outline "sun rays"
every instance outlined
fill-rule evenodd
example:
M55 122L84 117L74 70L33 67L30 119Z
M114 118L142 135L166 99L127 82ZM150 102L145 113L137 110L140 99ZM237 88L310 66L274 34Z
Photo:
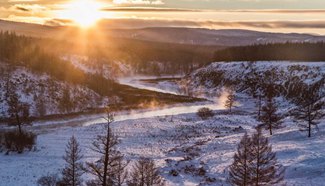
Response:
M94 0L75 0L71 2L64 5L64 10L60 11L58 16L62 19L67 19L72 21L77 25L83 28L89 28L95 25L98 21L104 17L104 16L101 10L104 6L102 4Z

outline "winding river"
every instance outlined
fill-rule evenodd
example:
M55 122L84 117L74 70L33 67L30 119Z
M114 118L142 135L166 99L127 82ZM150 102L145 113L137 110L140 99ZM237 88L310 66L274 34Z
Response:
M115 114L115 121L121 121L139 119L155 117L162 116L166 116L183 114L190 113L196 113L200 108L205 107L209 108L213 110L225 109L222 102L223 98L219 98L215 103L210 101L184 104L179 104L163 107L165 108L156 108L148 109L136 110L129 112L119 112ZM82 116L75 118L62 121L50 121L35 123L34 127L44 128L42 127L51 128L56 128L62 126L88 126L96 124L105 122L104 114L95 114L97 115ZM137 88L145 89L159 92L168 93L179 95L177 91L170 89L170 86L155 86L155 84L145 83L140 80L154 80L159 77L128 77L124 78L120 78L119 81L120 83ZM169 82L164 82L167 84Z

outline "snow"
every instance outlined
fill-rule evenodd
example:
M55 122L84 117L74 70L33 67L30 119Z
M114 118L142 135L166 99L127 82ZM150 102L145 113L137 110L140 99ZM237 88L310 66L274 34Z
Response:
M237 145L244 132L252 133L258 123L254 117L253 108L248 108L246 102L252 102L252 100L240 99L245 107L237 107L233 115L228 115L219 109L215 110L216 115L211 119L204 121L197 117L195 113L178 114L137 119L133 118L118 120L112 124L113 131L118 135L121 142L118 147L125 156L131 162L128 169L132 167L132 162L141 156L153 158L160 169L163 177L167 180L167 185L189 185L208 184L204 181L209 177L218 180L211 185L228 185L226 179L228 174L227 169L231 162ZM60 170L64 164L62 157L64 153L64 147L70 137L74 134L80 143L85 156L84 161L91 161L97 159L96 155L90 150L91 144L97 135L103 133L104 121L98 121L93 125L72 127L68 126L55 129L40 128L34 129L39 133L36 150L22 154L0 155L0 185L7 186L26 185L35 185L38 178L49 173L54 173ZM324 120L319 127L319 131L315 131L312 138L308 139L306 134L300 131L291 118L287 118L283 129L276 130L274 135L270 137L273 148L278 154L278 159L286 168L285 180L288 185L302 186L309 185L321 185L325 180L325 150L322 144L325 139L325 124ZM187 174L182 170L191 165L195 168L204 167L207 171L206 176ZM168 174L171 169L179 170L180 175L175 177ZM189 156L188 151L196 154L189 160L184 160L184 156ZM85 180L91 175L84 175ZM268 136L267 130L264 134Z
M225 82L229 81L232 82L239 82L239 84L243 83L245 77L253 68L258 74L262 74L269 70L275 73L278 80L277 84L281 84L287 88L291 86L295 86L296 81L299 80L307 84L311 84L320 80L325 76L325 62L305 62L283 61L265 61L249 62L246 61L242 62L216 62L195 71L187 77L187 81L185 83L188 89L194 96L203 97L210 97L216 94L219 94L223 87ZM217 86L214 81L221 81Z
M167 93L171 94L178 95L181 93L179 85L177 83L173 83L169 81L161 81L157 83L146 83L141 81L144 80L157 79L158 77L156 76L130 76L128 77L120 77L118 80L119 83L122 84L138 88L143 89L154 91L162 92L163 93ZM175 75L177 76L159 76L160 79L161 78L179 78L183 76L181 76Z
M38 98L42 97L46 101L47 109L46 111L48 115L55 114L60 114L59 103L62 97L64 89L69 88L71 99L75 104L76 106L72 111L79 112L85 110L85 109L94 107L98 105L107 104L107 98L101 97L100 95L86 87L81 85L77 85L61 81L51 77L49 75L36 73L31 71L26 68L22 67L17 67L11 68L11 72L8 70L10 69L8 65L4 63L0 62L0 70L4 72L10 72L10 82L14 83L17 93L20 97L20 101L21 101L30 105L30 112L32 116L38 116L37 108L36 103ZM6 86L7 80L6 75L0 76L0 100L5 100ZM0 101L0 112L3 116L7 116L8 105L7 105L6 101ZM103 99L99 101L99 99Z
M111 126L120 141L118 148L130 162L127 169L131 170L132 164L141 156L151 158L155 161L168 186L201 185L227 186L228 167L232 162L237 145L245 132L252 134L259 123L255 118L255 109L254 100L241 93L236 95L238 105L231 115L224 111L223 104L225 94L221 93L216 103L209 102L190 105L176 105L163 108L158 108L136 111L116 113L115 121ZM90 116L83 116L66 121L54 121L40 122L29 128L39 134L37 141L37 149L23 154L12 154L8 155L0 154L0 186L25 186L36 185L37 179L49 173L58 173L64 164L63 158L65 145L71 136L75 135L81 145L84 156L83 161L94 161L99 157L90 149L92 141L100 134L104 133L103 129L105 122L100 114ZM323 144L325 140L325 120L320 121L319 130L313 130L312 138L308 138L306 133L301 131L291 117L284 118L283 128L274 131L274 136L269 136L268 131L264 131L264 135L268 136L274 150L277 154L278 161L286 167L285 181L288 186L322 186L325 181L325 149ZM312 82L325 71L325 62L318 63L296 63L304 66L308 66L308 70L292 71L292 73L309 78L304 79ZM242 76L245 68L241 68L244 62L213 64L217 67L209 69L222 69L233 73L228 77ZM275 67L289 73L288 69L295 63L287 62L260 62L258 70ZM200 107L209 107L214 110L215 116L207 120L200 119L195 113ZM280 97L278 100L281 104L281 111L287 111L291 106L287 101ZM148 84L136 83L129 83L137 87L141 84L145 88L150 88ZM198 170L203 169L207 170L205 175L198 174ZM173 170L180 174L176 177L169 174ZM91 179L91 175L85 174L83 179Z

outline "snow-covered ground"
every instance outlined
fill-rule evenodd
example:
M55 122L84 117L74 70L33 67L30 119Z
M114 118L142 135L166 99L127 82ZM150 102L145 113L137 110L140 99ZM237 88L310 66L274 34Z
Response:
M62 113L62 109L60 109L60 104L62 104L62 99L65 90L68 90L70 103L73 103L73 108L71 108L71 112L78 112L99 106L107 105L109 102L107 97L103 97L94 91L82 85L77 85L58 80L48 75L33 72L24 67L12 67L5 63L0 61L0 72L2 73L0 76L0 117L8 116L8 106L6 100L5 102L8 84L15 88L16 93L19 95L21 101L30 105L30 114L33 116L40 116L39 110L44 110L44 115L58 114Z
M258 61L256 62L216 62L199 69L190 74L187 78L187 86L192 95L203 97L209 97L219 93L225 85L235 82L240 88L245 82L245 78L252 74L264 75L267 72L271 72L275 74L275 84L282 86L286 90L291 89L296 86L301 86L298 83L302 82L308 84L312 84L325 78L325 62L302 62L280 61Z
M217 180L210 185L227 185L226 179L228 174L227 168L231 163L238 142L245 131L252 132L258 123L251 112L246 112L239 106L237 114L229 115L225 114L221 111L216 111L216 116L204 122L194 114L183 114L117 121L112 124L113 131L118 135L120 140L119 149L131 162L142 156L154 159L161 171L163 176L167 181L167 185L206 185L208 178ZM23 186L35 185L38 178L49 173L56 173L64 164L62 157L65 145L71 136L75 135L80 143L85 156L84 161L91 161L98 157L90 149L92 142L98 134L103 134L104 122L89 126L67 127L41 133L38 137L36 150L22 154L0 155L0 186ZM273 150L277 152L279 161L286 167L285 182L289 185L301 186L312 185L323 185L325 178L325 149L323 143L325 139L325 124L324 120L319 127L319 131L315 131L312 138L308 139L305 133L299 131L295 123L287 117L284 129L276 130L271 139ZM206 174L202 176L196 175L195 170L202 167L206 170ZM173 169L179 172L179 176L172 176L168 173ZM193 173L185 173L183 170L192 166ZM264 135L268 135L266 130Z
M180 87L177 83L173 83L169 81L163 81L156 83L147 83L142 81L145 80L153 80L159 78L180 78L183 76L158 76L160 77L154 76L133 76L131 77L120 77L118 80L119 83L122 84L130 86L135 87L142 89L148 89L146 90L156 91L164 93L175 94L173 95L178 95L181 93L180 88Z
M226 96L222 93L216 104L209 103L197 104L191 107L188 105L169 107L162 109L117 113L116 120L112 125L113 130L120 140L119 149L130 162L128 169L130 170L133 162L141 156L154 159L168 185L172 186L203 185L227 186L228 166L232 163L234 154L238 143L245 132L252 133L255 126L259 124L255 117L254 101L243 94L237 94L238 106L232 115L225 113L222 104ZM98 156L89 149L96 136L103 133L104 122L101 115L95 115L90 117L81 117L77 120L62 122L54 122L36 123L33 129L38 133L37 148L33 151L22 154L12 154L8 155L0 154L0 186L25 186L35 185L38 178L45 175L58 172L64 165L63 158L65 145L71 136L75 135L81 145L84 156L84 161L94 161ZM325 120L320 121L319 130L313 130L312 138L307 138L307 134L300 131L296 123L289 117L284 119L283 128L275 131L273 136L269 136L268 131L263 132L269 137L274 150L277 154L278 159L286 168L285 181L288 186L323 186L325 181L325 149L323 144L325 140ZM206 106L212 108L216 115L208 120L203 120L196 116L195 111L199 108ZM279 100L281 111L288 109L289 105L285 100ZM142 83L129 83L137 88L140 84L144 88L151 88ZM170 175L171 171L178 172L178 176ZM315 68L322 72L323 67L317 68L318 63ZM89 179L90 175L84 175L84 179ZM308 72L311 78L318 78ZM62 126L48 127L54 124ZM232 68L235 70L239 66ZM313 71L318 74L318 70ZM202 175L202 170L206 171Z

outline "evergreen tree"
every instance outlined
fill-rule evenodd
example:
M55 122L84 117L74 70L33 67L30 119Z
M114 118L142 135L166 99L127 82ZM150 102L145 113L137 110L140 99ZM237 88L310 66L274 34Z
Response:
M81 177L84 172L83 170L83 166L81 160L84 157L81 153L80 145L79 144L74 136L72 136L69 141L66 147L65 153L66 153L64 157L62 158L65 160L66 164L65 168L62 171L62 181L60 182L62 185L71 186L77 186L81 185L82 182Z
M146 158L141 157L135 164L133 167L133 170L131 174L131 179L128 185L131 186L160 186L165 185L163 180L161 176L160 177L159 172L155 165L154 161Z
M252 184L256 186L273 185L279 184L283 180L284 176L284 168L278 162L276 157L276 153L272 152L272 148L267 138L263 136L261 129L257 129L257 132L253 134L252 139L252 144L250 149L251 153L251 158L254 160L250 164L250 173Z
M225 106L229 111L231 114L232 110L232 109L234 105L235 101L235 97L233 91L230 91L228 97L227 95L227 100L225 102Z
M325 116L325 113L321 110L325 107L325 103L322 99L323 96L320 96L319 89L316 88L312 86L308 86L305 90L306 91L302 92L301 96L296 97L294 101L296 103L297 107L297 108L292 111L292 114L295 119L300 122L306 122L305 124L303 123L299 125L303 131L308 131L308 137L311 137L312 126L316 126L316 128L319 121L319 120Z
M260 120L261 120L263 124L261 125L263 126L268 130L269 130L271 136L273 133L273 129L276 129L280 127L281 123L281 119L282 119L277 113L277 105L275 104L273 99L269 99L266 104L266 105L262 107L262 112Z
M241 186L247 186L252 184L252 181L250 175L251 170L250 163L253 161L252 158L250 149L252 144L251 138L245 132L245 134L241 140L237 148L237 152L234 156L234 161L230 168L229 176L229 180L232 185Z
M87 162L87 171L92 175L96 176L96 179L88 183L89 185L106 186L112 186L119 185L119 182L121 182L123 176L120 174L125 174L124 169L127 163L123 161L124 157L117 149L118 139L110 129L110 125L114 120L113 115L109 112L107 112L107 116L106 121L107 119L106 134L104 135L99 135L93 143L93 151L100 154L100 159L95 162Z
M230 183L234 185L241 186L249 186L253 185L257 186L274 185L279 184L283 181L284 173L285 169L278 163L276 157L276 153L272 152L272 147L270 146L267 138L263 136L260 128L258 128L256 134L255 132L251 138L246 133L243 137L238 147L237 152L234 157L234 163L230 166L229 179Z

